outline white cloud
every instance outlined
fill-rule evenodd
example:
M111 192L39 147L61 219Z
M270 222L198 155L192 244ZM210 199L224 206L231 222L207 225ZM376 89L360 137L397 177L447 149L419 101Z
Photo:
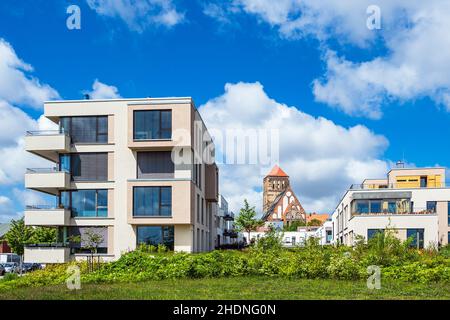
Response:
M375 134L365 127L360 125L349 128L342 127L325 118L315 118L297 109L278 102L268 97L260 83L239 83L235 84L226 84L224 94L209 101L199 109L210 131L228 129L244 128L265 129L279 129L280 143L279 143L281 166L290 176L294 189L307 211L330 212L338 201L343 192L351 183L361 183L363 179L370 177L384 177L387 171L388 163L379 159L388 145L386 138ZM221 165L221 192L228 200L232 209L238 211L242 204L244 198L248 198L260 211L262 206L262 196L261 192L263 175L258 165ZM216 140L219 153L223 152L223 146Z
M98 14L103 16L122 19L128 26L132 30L138 32L142 32L148 27L152 25L161 25L169 28L181 23L184 19L184 14L178 11L177 10L172 0L87 0L87 3L91 9L95 10Z
M17 219L21 217L21 213L16 212L14 208L13 203L11 199L5 196L0 195L0 223L3 223L11 221L11 219Z
M14 196L23 206L30 205L44 205L48 204L48 205L52 204L52 199L54 203L54 197L47 195L43 194L43 193L32 190L25 190L17 188L14 188L13 191Z
M89 95L91 99L114 99L119 98L121 97L118 91L117 87L105 84L96 79L93 84L92 91L86 93L90 94Z
M39 83L41 82L37 79L29 74L33 71L33 67L23 61L18 57L10 44L0 37L0 98L7 101L12 104L21 104L33 107L38 109L42 108L43 101L54 99L59 97L58 93L48 85Z
M282 0L278 1L264 0L235 0L225 8L229 14L238 12L252 15L277 29L280 35L285 38L294 39L305 37L313 37L320 40L320 47L325 50L324 59L327 68L324 77L313 82L313 89L316 100L340 109L350 115L364 116L375 119L382 117L383 105L394 100L401 103L427 97L450 111L450 54L450 37L446 34L450 27L450 2L437 0L422 1L416 0L379 0L375 2L371 0L349 0L345 1L329 0ZM342 45L354 45L364 48L372 46L384 49L382 54L365 61L348 60L339 53L339 49L328 50L336 41ZM368 15L366 11L369 5L376 5L380 8L382 21L381 30L369 30L366 26Z
M37 108L41 108L44 101L59 97L59 94L53 89L47 85L41 84L39 80L26 75L25 72L29 72L33 70L32 66L23 62L16 54L11 45L4 40L0 38L0 149L0 185L12 185L23 181L25 170L28 167L38 167L48 165L47 161L28 153L24 149L24 137L26 131L42 130L54 128L54 124L42 117L36 120L14 105L28 105Z

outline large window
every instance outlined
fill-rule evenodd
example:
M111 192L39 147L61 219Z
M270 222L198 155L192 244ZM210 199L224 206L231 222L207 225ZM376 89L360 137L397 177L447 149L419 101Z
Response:
M450 202L448 202L448 226L450 226ZM450 242L449 243L450 245Z
M107 217L108 215L107 209L108 205L108 190L79 190L75 191L65 191L61 192L60 199L60 203L63 207L71 210L73 217L84 217L88 218L95 217Z
M134 140L142 140L165 139L171 139L172 131L172 114L171 110L143 110L141 111L134 111Z
M137 152L137 176L139 179L152 178L173 178L174 174L174 164L171 157L171 151L154 151L150 152Z
M424 247L424 229L407 229L407 236L408 240L410 237L412 240L410 246L414 248L423 249Z
M145 244L157 246L159 244L163 244L171 250L175 249L174 248L174 226L137 226L137 244Z
M72 143L108 143L108 116L87 116L85 117L62 117L60 121L60 129L62 132L66 132L70 135Z
M436 213L437 202L435 201L427 201L426 206L427 204L427 212Z
M172 192L171 187L134 187L133 190L133 216L137 217L158 216L172 216Z
M413 212L413 203L408 199L375 199L371 200L354 200L352 203L352 215L367 214L408 214Z
M353 211L357 214L363 214L370 213L369 202L370 201L356 201L355 207L355 211Z
M384 229L368 229L367 232L367 238L368 240L373 238L374 237L379 233L384 233Z
M108 181L108 153L81 153L77 154L60 154L60 169L65 170L71 173L72 179L75 181Z
M91 251L88 247L90 246L89 240L92 234L97 237L101 240L96 249L97 253L102 254L107 254L108 248L108 227L69 227L69 235L72 237L79 237L81 241L73 242L70 243L71 247L71 253L91 253Z

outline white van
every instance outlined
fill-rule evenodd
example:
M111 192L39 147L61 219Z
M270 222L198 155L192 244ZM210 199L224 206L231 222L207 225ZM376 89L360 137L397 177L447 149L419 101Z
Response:
M4 263L13 262L20 263L20 256L16 254L12 253L3 253L1 254L0 255L0 263Z

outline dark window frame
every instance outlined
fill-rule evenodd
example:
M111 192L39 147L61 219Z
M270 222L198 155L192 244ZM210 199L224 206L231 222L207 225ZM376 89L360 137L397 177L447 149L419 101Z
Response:
M61 191L59 192L58 201L58 206L67 209L71 210L71 217L74 218L100 218L104 219L109 217L108 202L108 198L109 190L107 189L78 189L76 190L69 190ZM96 215L92 217L75 216L74 213L73 208L73 204L72 200L73 200L72 194L75 192L79 192L81 191L95 191L95 211ZM99 198L99 192L102 191L106 191L106 202L107 200L106 206L99 206L98 202ZM66 207L62 202L62 195L63 193L67 193L68 199L68 206ZM99 209L103 209L106 208L106 216L99 216Z
M170 186L133 186L133 205L132 214L133 218L150 218L154 217L159 218L163 217L166 218L171 218L173 214L172 209L173 198L172 195L172 187ZM146 214L136 214L136 205L135 201L136 195L136 190L139 189L151 189L153 188L158 188L158 214L154 215ZM164 205L162 199L162 193L163 189L170 190L170 204L168 205ZM168 208L170 213L169 215L165 215L161 214L162 212L162 208Z
M172 110L170 109L162 109L158 110L133 110L133 141L143 141L164 140L172 140L173 123L172 114ZM142 139L136 138L136 114L139 113L145 113L147 112L154 112L159 113L159 121L157 130L158 134L158 137L154 138L148 138ZM163 119L162 114L165 113L170 113L170 127L164 127L163 124L164 123L162 119ZM163 132L165 132L169 134L169 138L163 137Z
M96 115L92 116L75 116L61 117L59 124L59 131L62 133L67 132L71 137L72 143L77 144L108 144L109 129L108 116L104 115L99 116ZM73 132L72 119L75 118L96 118L95 125L95 141L79 141L73 142L73 135L72 137ZM106 132L100 132L100 127L99 123L101 119L106 119ZM61 123L65 120L68 120L68 124L69 128L64 130ZM100 141L100 137L106 137L105 141Z

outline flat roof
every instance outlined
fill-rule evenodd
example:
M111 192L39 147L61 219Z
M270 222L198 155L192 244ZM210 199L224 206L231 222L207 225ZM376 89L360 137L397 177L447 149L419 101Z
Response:
M78 103L99 102L110 102L127 101L131 102L135 101L139 102L152 101L159 101L176 100L174 101L181 100L186 100L193 101L192 97L149 97L145 98L126 98L104 99L89 99L67 100L53 100L45 101L44 104L59 103Z
M391 171L398 170L423 170L438 169L442 169L446 170L448 168L444 167L416 167L414 168L394 168L389 170L388 173L388 175Z

